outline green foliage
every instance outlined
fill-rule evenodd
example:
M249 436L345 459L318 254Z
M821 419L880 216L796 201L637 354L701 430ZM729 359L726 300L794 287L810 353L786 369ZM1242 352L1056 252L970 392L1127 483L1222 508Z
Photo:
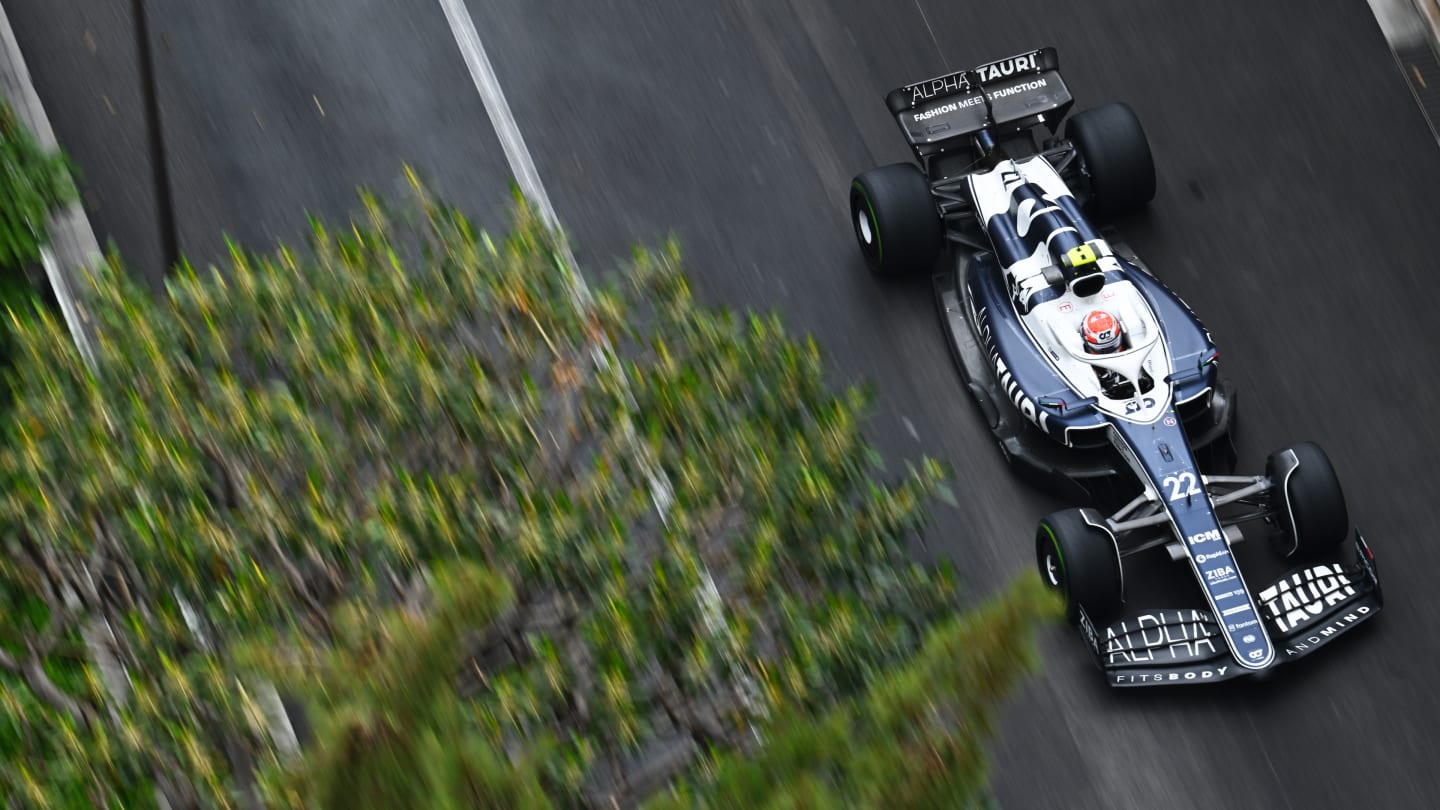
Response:
M888 477L861 432L869 398L860 388L828 389L819 347L788 334L776 316L704 309L691 298L675 247L640 253L609 288L579 297L558 240L518 198L511 232L495 240L416 186L419 216L398 225L374 199L345 230L314 223L307 250L255 255L233 246L224 268L184 268L161 298L150 297L112 260L84 295L95 330L95 370L86 368L53 315L10 316L16 333L15 412L0 452L0 593L24 620L1 643L0 671L23 687L10 749L48 756L47 776L7 767L0 779L61 806L80 784L94 805L127 804L148 784L183 806L532 806L627 803L652 793L699 759L880 689L957 604L950 576L909 562L906 542L924 525L926 501L944 491L945 469L929 458ZM268 679L302 706L314 741L292 759L258 685ZM104 658L124 667L124 700L100 687ZM103 647L79 634L85 627L108 638Z
M70 164L61 156L43 151L32 135L15 116L9 105L0 101L0 268L17 269L39 258L39 246L45 239L45 223L49 212L74 198L75 192L70 179Z
M424 618L402 609L393 609L380 616L374 637L386 640L387 649L376 651L368 645L331 649L318 678L329 687L316 753L272 792L301 807L375 808L457 806L547 807L531 764L509 762L481 737L469 732L457 711L451 682L460 663L463 636L469 628L486 626L508 607L513 597L505 580L467 563L454 563L437 570L436 600Z
M936 626L915 658L875 684L864 694L817 716L791 711L775 720L771 739L758 751L747 754L727 753L713 760L693 785L680 787L646 805L652 810L688 807L790 808L807 807L901 808L985 807L987 803L984 744L992 734L999 702L1037 662L1033 635L1040 621L1060 617L1060 603L1034 577L1025 577L979 609Z

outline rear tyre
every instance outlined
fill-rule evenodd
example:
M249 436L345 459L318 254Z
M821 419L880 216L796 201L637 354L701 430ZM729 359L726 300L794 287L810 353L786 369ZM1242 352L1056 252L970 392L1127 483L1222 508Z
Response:
M1272 499L1278 525L1272 544L1276 553L1283 558L1321 554L1332 551L1345 539L1350 529L1348 513L1340 483L1327 454L1314 442L1303 442L1271 454L1267 460L1266 472L1273 482Z
M897 163L869 170L854 178L850 194L851 221L859 247L871 271L881 275L894 276L930 269L937 257L943 242L943 226L927 180L918 167L910 163Z
M1065 134L1076 146L1084 169L1089 176L1090 194L1088 205L1094 213L1109 216L1125 213L1143 208L1153 199L1156 189L1156 174L1149 144L1138 118L1127 104L1117 102L1080 112L1068 120Z
M1123 577L1118 545L1095 510L1070 508L1052 513L1040 522L1036 535L1037 564L1043 583L1063 598L1068 619L1076 621L1081 607L1092 620L1102 622L1117 612L1123 602Z

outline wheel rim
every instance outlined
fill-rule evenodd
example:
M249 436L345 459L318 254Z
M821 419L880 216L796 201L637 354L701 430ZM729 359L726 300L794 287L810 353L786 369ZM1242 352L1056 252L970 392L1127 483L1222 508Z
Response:
M861 249L873 271L883 267L884 259L883 245L874 213L874 208L862 184L858 180L851 185L851 207L854 218L854 227Z
M1051 587L1057 589L1061 588L1059 563L1054 554L1047 553L1044 558L1045 575Z
M865 211L856 211L857 231L865 245L870 246L874 244L874 231L867 215Z
M1066 597L1069 602L1067 575L1065 569L1065 562L1053 529L1043 521L1038 528L1041 534L1040 543L1037 549L1042 570L1040 572L1047 586Z

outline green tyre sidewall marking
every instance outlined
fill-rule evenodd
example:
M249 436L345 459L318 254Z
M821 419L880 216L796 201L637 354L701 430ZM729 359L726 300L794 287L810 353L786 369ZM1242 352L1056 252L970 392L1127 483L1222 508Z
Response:
M1041 522L1040 526L1041 530L1048 536L1051 547L1054 551L1061 568L1062 574L1060 588L1065 597L1067 602L1069 601L1068 572L1056 537L1051 527L1046 523Z
M866 205L875 239L877 250L877 255L876 264L879 265L883 264L883 243L878 223L873 210L873 206L863 185L858 181L852 182L852 188L858 191Z

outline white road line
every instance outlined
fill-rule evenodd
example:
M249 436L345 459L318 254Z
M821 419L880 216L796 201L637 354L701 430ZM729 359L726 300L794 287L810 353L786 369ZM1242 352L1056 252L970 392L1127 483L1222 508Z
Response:
M537 208L543 220L559 233L560 223L502 89L464 0L439 0L467 68L478 91L521 191ZM652 501L661 520L668 525L668 513L673 500L673 487L665 472L640 443L632 421L628 419L623 427L625 436L648 480ZM702 564L702 582L695 596L713 634L723 635L732 648L737 644L723 619L723 603L710 572ZM591 347L592 358L600 370L612 370L618 374L626 397L632 406L636 403L623 367L611 362L615 352L607 337L602 335L599 344ZM589 303L589 291L571 250L562 238L561 249L578 307ZM753 710L757 688L738 662L731 660L740 678L732 687L743 704Z
M946 71L950 70L950 65L944 50L941 46L935 33L921 5L920 0L913 0L914 4L919 12L933 42L938 51Z
M543 219L552 227L559 228L558 219L503 92L500 84L470 15L462 0L439 0L465 62L522 192L537 206Z
M560 222L510 107L464 0L439 0L460 51L521 191L536 207L543 221L558 232L562 230ZM662 519L666 518L673 490L663 471L641 453L642 468L649 480L652 498ZM590 302L589 289L567 242L562 239L560 249L573 285L572 294L578 307L582 308ZM603 370L611 369L613 352L607 336L602 335L600 344L591 348L592 360ZM627 398L634 402L628 380L622 379ZM633 425L626 424L626 436L633 436Z

